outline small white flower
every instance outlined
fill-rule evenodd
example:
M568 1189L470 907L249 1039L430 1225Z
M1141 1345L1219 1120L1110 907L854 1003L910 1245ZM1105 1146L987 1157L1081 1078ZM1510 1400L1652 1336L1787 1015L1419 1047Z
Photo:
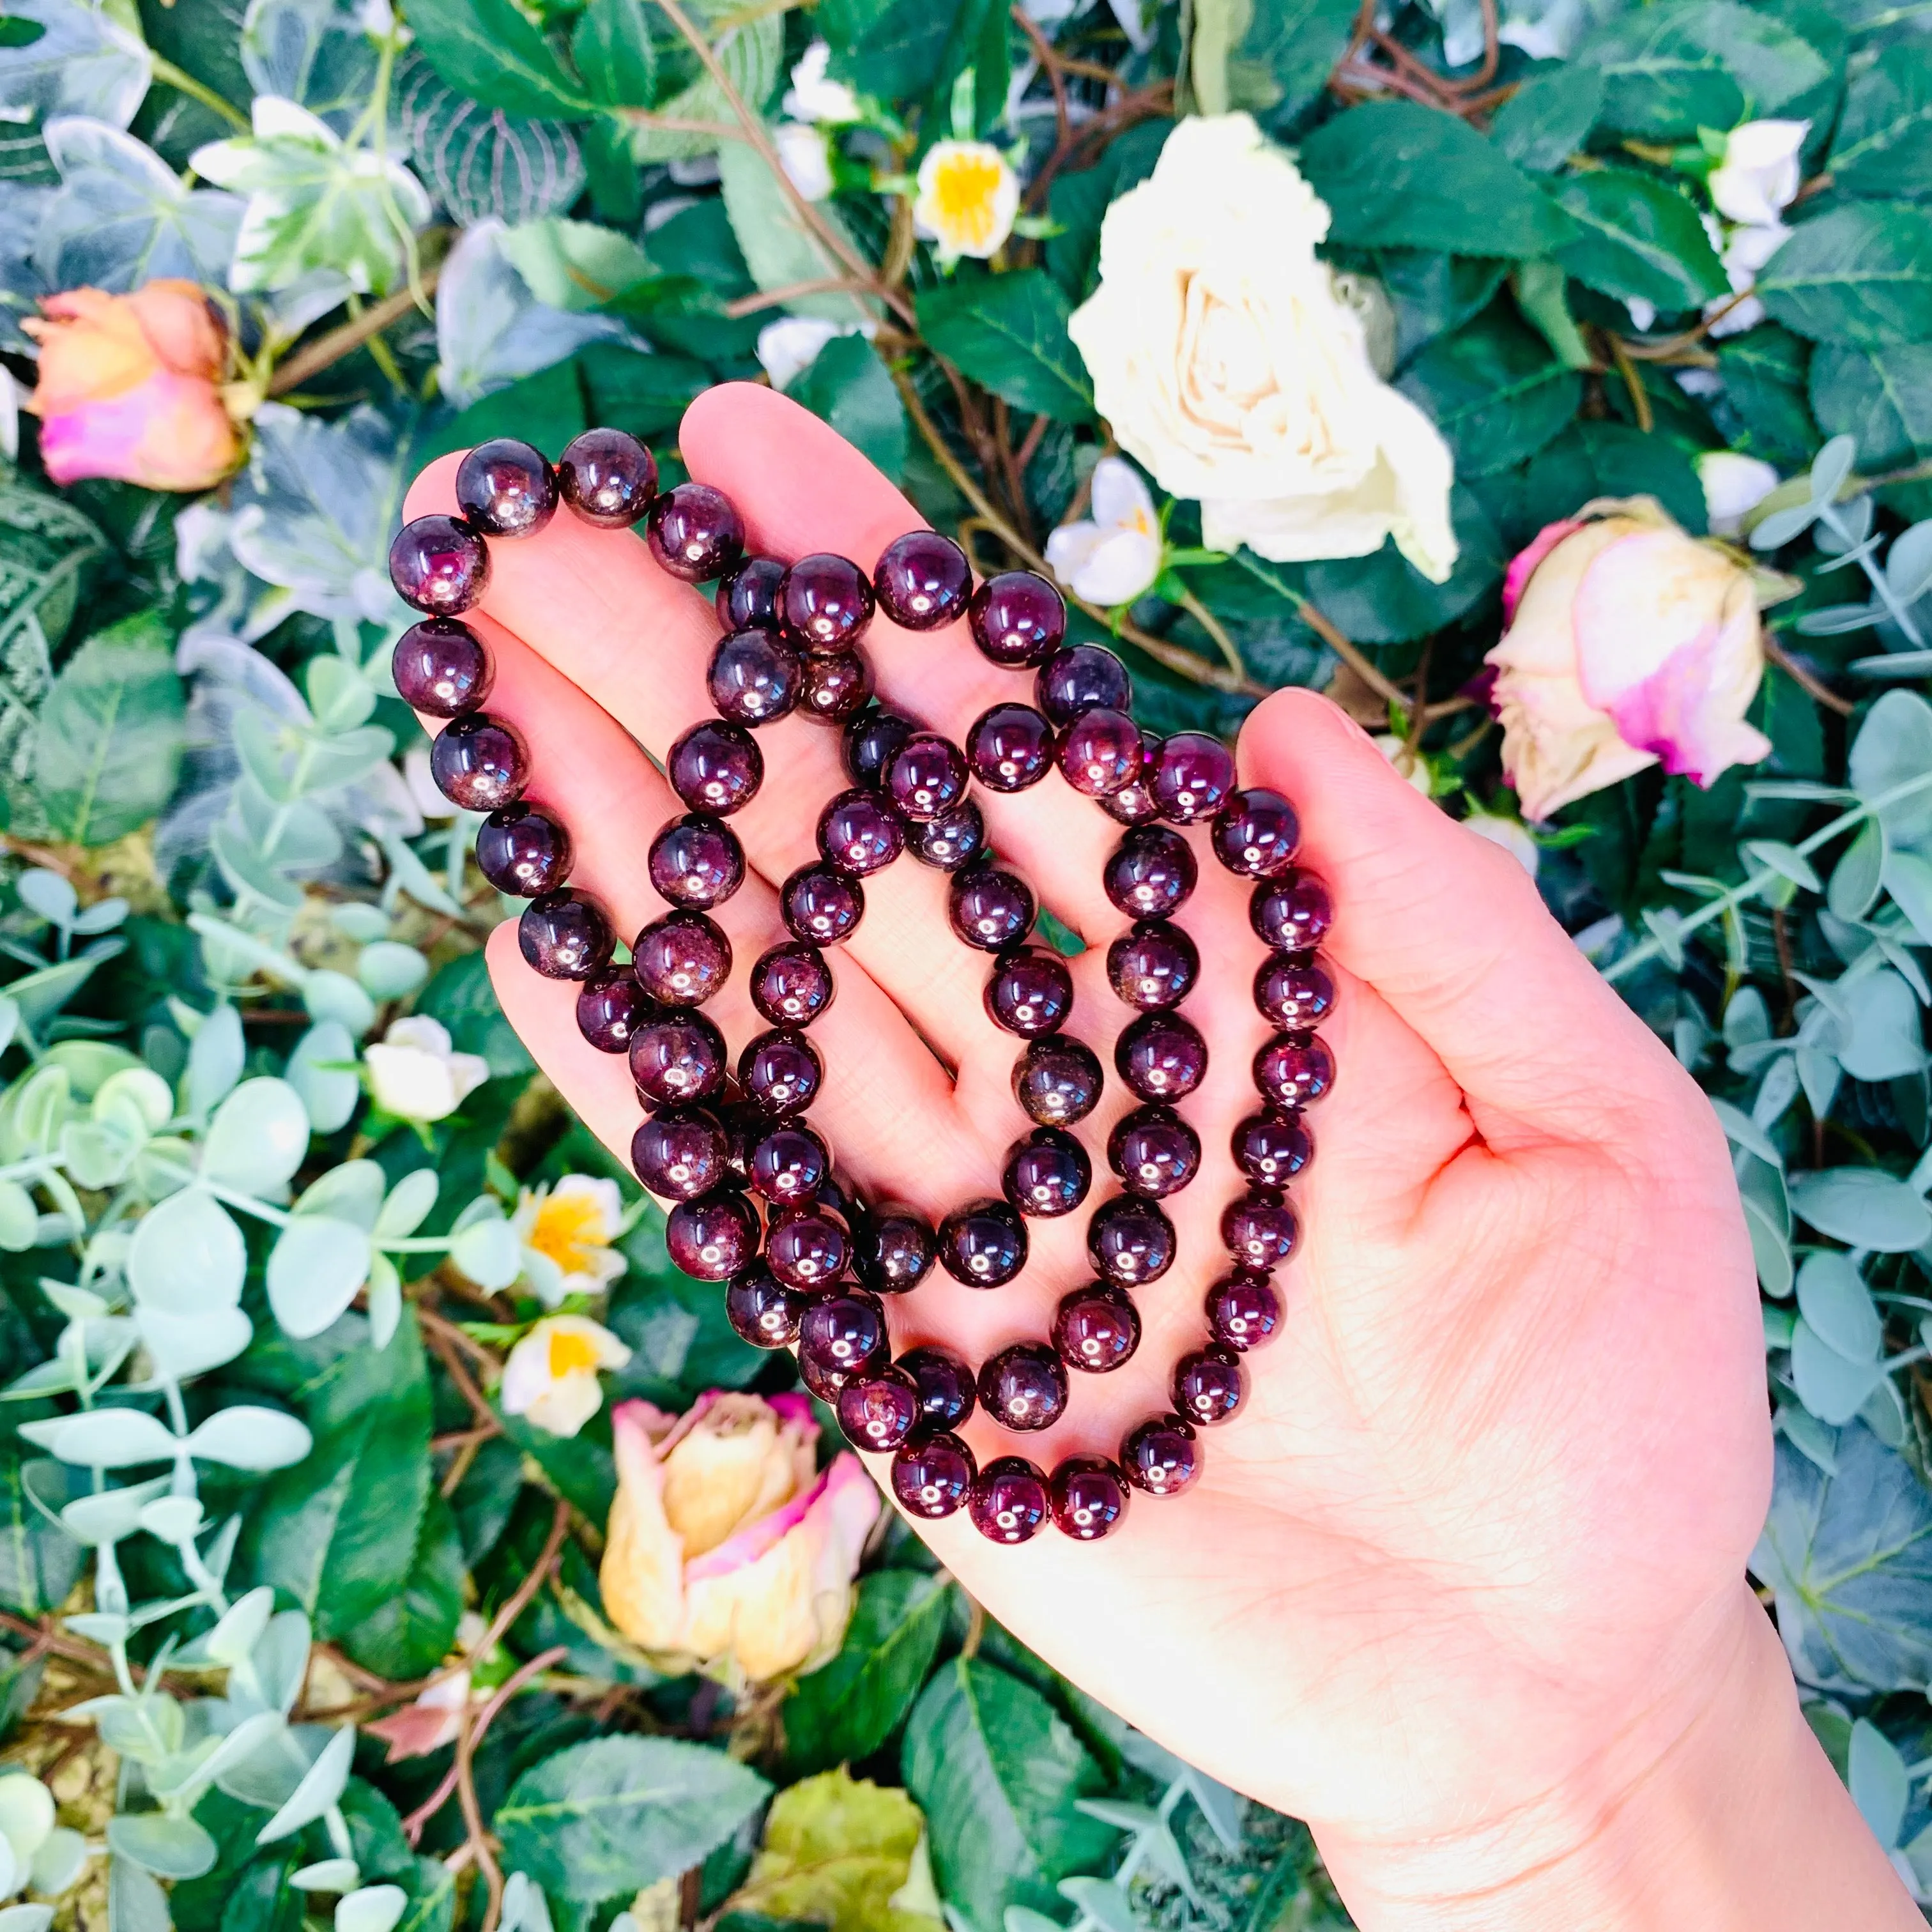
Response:
M1109 608L1131 602L1146 592L1160 574L1163 548L1157 514L1150 493L1134 466L1117 456L1102 457L1093 472L1090 518L1063 525L1050 534L1046 548L1047 560L1061 584L1089 603Z
M820 202L830 196L834 186L828 140L817 128L799 121L781 121L772 129L772 138L784 172L799 192L809 202Z
M942 259L988 259L1005 243L1018 214L1020 196L1019 181L1003 152L986 142L946 140L934 143L919 168L913 218L918 233L937 242Z
M622 1202L617 1184L608 1178L572 1174L566 1175L552 1188L522 1190L512 1225L523 1251L523 1280L547 1306L555 1307L570 1294L598 1294L626 1270L626 1259L610 1246L622 1228Z
M818 38L811 44L791 70L791 84L781 103L783 113L795 120L826 124L848 124L862 118L856 94L846 83L830 78L828 70L831 50L826 40Z
M526 1416L532 1424L558 1436L574 1436L600 1406L603 1397L598 1371L622 1367L630 1358L632 1350L610 1331L586 1317L563 1315L543 1318L513 1347L506 1362L500 1394L506 1414Z
M1406 740L1390 733L1376 736L1372 741L1376 748L1406 782L1426 798L1430 796L1432 789L1430 773L1425 761L1412 752Z
M455 817L458 808L441 792L433 776L429 744L421 742L411 746L404 758L404 778L410 796L426 821L448 820Z
M1540 849L1526 827L1517 819L1498 814L1472 812L1462 820L1466 830L1510 853L1534 879L1537 876L1540 862Z
M1757 274L1792 233L1790 228L1774 221L1767 224L1742 226L1733 230L1721 244L1721 260L1734 296L1752 289ZM1763 321L1766 312L1761 301L1753 294L1712 322L1708 334L1720 338L1742 332ZM1725 305L1721 300L1706 304L1705 312L1709 316Z
M405 1120L427 1122L442 1119L454 1112L467 1095L489 1077L488 1062L480 1055L453 1051L450 1035L438 1020L416 1014L396 1020L382 1041L365 1048L364 1055L376 1105L388 1114Z
M1705 497L1708 528L1713 536L1735 536L1740 534L1743 518L1778 486L1780 478L1775 466L1760 459L1728 450L1701 453L1694 460Z
M1796 197L1801 182L1800 151L1810 128L1810 122L1767 119L1745 122L1728 135L1724 158L1708 177L1708 188L1713 204L1721 214L1732 221L1751 226L1775 225L1780 214Z
M784 390L815 362L819 353L831 340L850 331L850 325L842 326L820 317L809 316L784 316L764 326L755 344L758 358L774 388Z
M1646 332L1654 326L1657 315L1656 304L1641 298L1627 298L1624 303L1634 328L1640 333Z

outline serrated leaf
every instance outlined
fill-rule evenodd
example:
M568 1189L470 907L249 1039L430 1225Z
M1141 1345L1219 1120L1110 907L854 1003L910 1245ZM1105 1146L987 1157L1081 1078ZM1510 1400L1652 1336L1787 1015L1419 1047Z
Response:
M1768 314L1799 334L1820 341L1877 347L1932 338L1932 212L1898 203L1856 202L1839 206L1800 224L1759 274L1755 286Z
M1892 46L1850 82L1827 163L1835 188L1860 198L1924 199L1932 195L1932 50L1910 39Z
M1568 272L1591 286L1622 299L1645 301L1665 311L1686 310L1729 292L1727 278L1689 198L1667 182L1628 170L1607 166L1570 177L1553 188L1554 197L1577 224L1580 238L1558 250L1556 257Z
M1041 268L1030 268L994 275L958 274L948 282L922 292L917 300L920 329L932 346L974 380L1022 410L1073 424L1092 420L1094 406L1091 382L1066 331L1071 306L1057 283Z
M1606 86L1602 120L1622 133L1658 139L1694 140L1700 127L1727 129L1746 119L1764 116L1827 80L1829 72L1823 57L1794 30L1771 14L1726 0L1666 0L1610 18L1577 48L1575 59L1603 72Z
M511 0L411 0L409 20L418 51L452 89L488 106L526 116L579 118L591 112L595 104L576 80L567 74L537 28Z

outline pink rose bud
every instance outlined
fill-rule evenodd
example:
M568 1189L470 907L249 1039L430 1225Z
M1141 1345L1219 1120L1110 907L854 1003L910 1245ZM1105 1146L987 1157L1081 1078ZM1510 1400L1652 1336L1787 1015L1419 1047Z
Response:
M1546 528L1511 564L1503 591L1506 632L1485 660L1496 674L1488 702L1504 728L1502 763L1527 818L1540 820L1564 806L1657 763L1706 787L1730 765L1757 763L1771 751L1769 741L1744 720L1762 675L1765 648L1752 572L1724 546L1690 536L1648 498L1605 504Z
M197 285L184 280L156 279L130 296L81 287L46 298L42 318L26 320L22 326L40 344L38 383L26 406L41 418L40 452L50 477L63 486L88 476L116 478L158 489L184 491L207 488L232 470L241 456L241 441L218 391L228 360L226 328Z

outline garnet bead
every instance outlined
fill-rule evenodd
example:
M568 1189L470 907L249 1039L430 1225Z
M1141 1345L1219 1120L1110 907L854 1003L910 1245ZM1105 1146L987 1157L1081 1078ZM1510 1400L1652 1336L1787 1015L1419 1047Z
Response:
M556 464L556 476L560 496L579 518L598 529L629 529L646 514L656 491L658 467L650 449L635 437L614 428L598 428L586 430L568 444Z
M746 558L720 580L713 601L720 623L728 632L750 628L775 629L778 623L778 596L788 566L779 559L760 556Z
M1024 940L1034 924L1037 907L1031 889L1014 873L988 866L964 872L954 877L949 897L949 916L953 932L964 944L984 951L998 952Z
M912 1377L898 1366L886 1364L848 1382L838 1394L835 1410L842 1430L857 1448L868 1451L884 1452L896 1450L904 1444L920 1420L920 1395Z
M1017 571L998 574L985 581L971 596L969 606L970 628L976 646L989 661L1006 669L1020 669L1041 664L1059 646L1066 631L1066 608L1064 598L1052 584L1032 572Z
M491 574L488 551L482 533L462 518L438 514L416 518L404 526L393 541L388 555L392 584L406 604L433 615L452 616L475 605L485 593Z
M1304 1122L1296 1115L1270 1110L1246 1117L1234 1130L1231 1148L1237 1165L1248 1179L1262 1187L1279 1188L1301 1172L1312 1158L1312 1140Z
M972 724L966 739L966 757L974 776L989 790L1004 794L1018 793L1042 780L1054 764L1055 751L1054 729L1042 713L1021 703L1004 703L989 708Z
M1147 1419L1129 1432L1121 1444L1120 1465L1128 1480L1145 1493L1162 1497L1178 1494L1198 1477L1200 1459L1190 1425L1178 1415L1167 1415Z
M1024 1216L1053 1219L1074 1211L1086 1198L1092 1179L1091 1162L1083 1147L1064 1129L1038 1126L1010 1150L1003 1173L1003 1189L1007 1198Z
M965 796L968 782L968 761L958 747L937 733L908 733L885 766L884 784L892 800L907 818L918 824L928 824L952 811Z
M806 679L802 656L772 632L749 628L723 637L715 648L707 674L707 692L712 706L724 719L752 727L769 723L792 712L802 696Z
M836 988L831 968L823 952L814 944L796 940L772 946L754 963L749 976L748 993L759 1013L774 1027L803 1027L823 1013L832 1002Z
M843 874L863 878L877 872L898 858L904 849L905 826L890 804L873 791L855 788L834 796L821 812L816 831L820 851L826 863Z
M1116 995L1125 1003L1143 1012L1154 1012L1177 1006L1192 989L1199 974L1199 956L1193 940L1183 928L1164 921L1148 921L1138 923L1110 944L1106 962L1109 981Z
M480 707L486 700L494 681L494 668L486 649L468 626L454 618L429 618L410 626L399 639L392 655L392 671L400 696L415 710L436 717L452 718Z
M838 649L806 657L800 699L801 715L825 724L842 725L862 710L874 688L870 661L854 650Z
M1117 1527L1124 1515L1129 1493L1126 1481L1118 1466L1103 1457L1076 1455L1062 1460L1049 1478L1049 1503L1054 1524L1063 1533L1077 1541L1090 1542L1105 1538Z
M580 1033L587 1042L602 1052L616 1054L626 1052L636 1030L655 1014L655 1006L629 968L607 968L588 978L578 993L576 1013Z
M1253 1062L1253 1078L1258 1092L1280 1108L1294 1108L1322 1100L1333 1086L1335 1070L1331 1053L1321 1038L1278 1035L1258 1051Z
M559 493L553 472L540 452L526 442L497 437L470 449L458 466L454 485L458 505L464 518L490 537L513 538L536 534L548 525L556 510Z
M994 1197L971 1201L947 1216L940 1225L938 1238L938 1258L949 1274L969 1287L989 1289L1002 1286L1021 1273L1028 1257L1029 1242L1021 1216L1007 1202Z
M842 751L844 766L854 784L871 789L887 789L890 766L900 749L919 730L914 722L884 706L874 704L849 721L844 728ZM904 801L894 798L904 812Z
M727 1180L729 1144L725 1130L716 1115L702 1107L664 1107L644 1120L633 1133L631 1161L640 1183L650 1192L665 1198L695 1200Z
M742 1340L758 1348L778 1348L796 1342L802 1316L810 1301L806 1294L778 1281L761 1263L754 1263L732 1278L724 1299L726 1314L732 1328Z
M1108 1373L1130 1359L1139 1344L1142 1328L1138 1310L1124 1289L1096 1282L1067 1294L1059 1303L1052 1324L1052 1339L1060 1358L1070 1368L1090 1373Z
M1306 1032L1318 1024L1334 1008L1334 982L1320 964L1291 956L1271 955L1256 971L1252 992L1257 1010L1277 1027L1289 1032Z
M1114 1059L1117 1071L1130 1089L1144 1100L1171 1102L1185 1097L1199 1085L1208 1068L1207 1044L1197 1028L1179 1014L1165 1011L1142 1013L1124 1029L1116 1042Z
M431 775L443 795L462 809L485 813L499 810L517 800L530 776L530 758L526 742L514 726L483 712L471 712L452 720L434 740L430 751Z
M856 1232L856 1270L868 1286L880 1293L903 1293L916 1286L930 1270L937 1255L936 1237L929 1223L912 1208L890 1204L876 1207Z
M1262 1274L1286 1262L1292 1253L1298 1240L1298 1223L1291 1205L1278 1194L1253 1187L1224 1208L1220 1223L1223 1243L1236 1263Z
M670 1260L683 1272L700 1280L720 1281L739 1274L756 1258L759 1225L756 1210L744 1195L734 1192L718 1192L695 1200L678 1202L670 1210L666 1222L666 1244Z
M1016 1063L1012 1079L1016 1098L1029 1118L1042 1126L1072 1126L1088 1115L1099 1101L1104 1083L1099 1058L1083 1042L1057 1036L1030 1042Z
M917 860L934 868L952 873L971 863L986 853L987 843L983 819L977 803L968 797L941 816L926 824L914 824L909 835L909 848Z
M985 1004L989 1016L1004 1030L1028 1038L1046 1036L1058 1030L1072 1010L1075 995L1071 974L1064 960L1057 953L1030 946L1000 956L984 990Z
M872 586L859 567L848 559L832 554L814 554L798 560L788 571L779 591L778 612L781 628L788 638L812 653L836 652L856 644L869 622L875 606Z
M1216 1281L1206 1292L1205 1310L1215 1340L1223 1346L1240 1352L1260 1346L1271 1340L1279 1326L1282 1314L1280 1298L1266 1277L1238 1270Z
M1327 890L1320 880L1306 872L1294 872L1280 880L1258 884L1250 898L1250 916L1251 927L1263 941L1274 949L1292 952L1313 950L1320 944L1332 923L1332 904Z
M526 963L544 976L572 980L586 980L610 963L615 940L602 912L593 904L570 889L560 889L530 900L518 922L518 944Z
M694 584L717 578L734 568L742 554L745 533L743 523L735 506L722 492L701 483L686 482L652 499L647 515L647 536L652 556L668 573Z
M658 831L649 847L647 870L652 887L674 906L702 910L721 904L740 889L746 874L745 855L737 837L724 822L705 813L690 812L668 820Z
M801 1360L808 1358L823 1375L848 1377L866 1372L884 1355L886 1346L886 1326L884 1308L878 1298L863 1289L851 1288L816 1300L806 1310L801 1324L799 1346ZM782 1280L784 1273L774 1259L772 1264Z
M1179 909L1195 890L1198 870L1192 849L1185 837L1166 826L1155 825L1129 832L1106 862L1102 874L1103 890L1115 909L1135 920L1166 919Z
M727 1064L727 1051L722 1034L709 1018L694 1011L668 1013L638 1028L629 1048L629 1067L634 1082L646 1102L662 1106L707 1100L722 1092Z
M773 1205L782 1207L801 1204L812 1198L831 1168L831 1155L820 1137L802 1122L792 1120L764 1134L752 1148L748 1164L749 1178L754 1191Z
M676 910L643 928L633 942L633 969L637 980L652 999L665 1006L678 1007L700 1006L715 995L728 981L733 960L732 947L724 930L706 914L695 910Z
M816 1097L823 1084L823 1064L816 1049L802 1031L781 1028L764 1032L748 1042L739 1059L739 1078L748 1102L762 1114L774 1118L804 1111Z
M1141 771L1121 790L1099 800L1102 809L1118 823L1130 827L1149 824L1159 818L1159 810L1150 787L1150 777L1163 741L1158 734L1143 728L1141 733L1142 762Z
M890 1474L894 1496L909 1514L926 1520L939 1520L956 1511L971 1493L977 1472L970 1450L957 1436L943 1430L902 1448L895 1456Z
M1143 758L1138 727L1126 712L1099 708L1084 712L1066 727L1059 738L1056 762L1070 788L1085 796L1100 799L1122 789L1142 775Z
M1198 1133L1177 1113L1166 1106L1148 1106L1136 1108L1117 1122L1108 1136L1108 1156L1110 1166L1130 1192L1151 1198L1162 1198L1187 1186L1198 1172L1203 1149Z
M1035 700L1038 709L1058 728L1065 728L1084 713L1099 708L1124 713L1131 710L1131 680L1118 655L1096 644L1083 644L1058 650L1042 667L1036 679Z
M947 1432L956 1429L973 1414L976 1405L976 1378L969 1365L955 1352L938 1344L914 1348L899 1358L897 1366L911 1376L920 1394L921 1427L928 1430Z
M842 1219L818 1206L783 1209L773 1217L766 1234L766 1258L775 1276L793 1286L806 1290L827 1289L845 1273L851 1256L851 1238ZM861 1295L866 1306L876 1311L880 1304L864 1291L854 1289L836 1299L844 1301ZM883 1336L882 1313L877 1333Z
M1168 737L1162 746L1152 773L1150 788L1162 818L1173 824L1190 825L1213 818L1228 800L1236 783L1234 754L1217 739L1201 732L1183 731Z
M1268 788L1256 788L1233 793L1214 821L1210 838L1217 860L1230 872L1251 879L1274 879L1291 870L1299 838L1299 820L1291 803L1280 794Z
M1172 1394L1178 1412L1196 1426L1210 1426L1230 1419L1239 1408L1246 1391L1246 1375L1236 1352L1215 1343L1183 1356L1173 1372Z
M1012 1456L999 1457L980 1472L972 1487L968 1510L975 1527L986 1538L1003 1546L1016 1546L1031 1539L1048 1515L1049 1498L1046 1480L1042 1471L1025 1458Z
M572 859L572 844L568 830L549 815L519 801L490 814L478 829L475 848L478 867L488 882L502 892L532 898L558 888L568 877Z
M1122 1195L1105 1202L1092 1216L1087 1232L1087 1251L1096 1271L1104 1280L1124 1288L1144 1285L1161 1277L1173 1264L1178 1244L1172 1222L1153 1201L1134 1195Z
M856 930L865 912L863 889L856 879L843 875L827 866L819 864L800 868L789 876L781 889L780 910L787 928L798 941L821 946L840 943Z
M756 741L744 725L722 720L705 720L690 728L674 742L666 762L666 774L673 789L688 810L724 817L734 813L756 796L764 776L764 760Z
M982 1364L976 1390L981 1407L988 1418L1000 1426L1016 1432L1036 1432L1051 1427L1064 1413L1070 1392L1066 1370L1053 1348L1045 1343L1022 1340L998 1352Z
M950 539L929 529L909 532L889 544L878 560L872 578L878 604L892 622L904 628L920 632L934 629L956 620L966 609L973 590L971 566L962 548Z

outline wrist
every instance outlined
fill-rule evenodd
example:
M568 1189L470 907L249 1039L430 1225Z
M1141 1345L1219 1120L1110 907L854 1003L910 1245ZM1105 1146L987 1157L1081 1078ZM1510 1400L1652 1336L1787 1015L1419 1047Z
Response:
M1559 1786L1538 1792L1505 1815L1429 1838L1313 1828L1332 1877L1364 1932L1568 1932L1585 1928L1608 1932L1808 1932L1854 1924L1866 1932L1922 1932L1924 1922L1804 1720L1786 1659L1770 1623L1740 1582L1736 1608L1727 1606L1676 1688L1628 1718Z

